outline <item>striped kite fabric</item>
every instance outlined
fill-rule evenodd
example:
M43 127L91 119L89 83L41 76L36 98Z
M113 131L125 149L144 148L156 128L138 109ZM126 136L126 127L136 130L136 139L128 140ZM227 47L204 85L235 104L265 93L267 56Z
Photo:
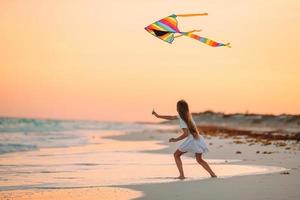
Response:
M217 42L207 38L203 37L187 32L188 33L181 33L184 35L190 37L199 41L210 46L215 47L226 46L231 47L228 45L230 45L229 43L225 44Z
M208 15L205 13L203 14L193 14L177 15L173 14L169 16L155 22L146 27L145 26L145 30L149 32L149 33L162 40L171 44L174 40L176 36L174 36L176 33L182 35L195 39L201 42L210 46L215 47L225 46L230 47L229 43L225 44L214 41L210 39L193 34L192 32L196 31L197 30L186 32L181 32L178 28L177 16L178 17L184 17L193 16Z
M174 34L176 33L180 33L179 28L178 30L177 23L178 23L176 18L177 16L173 14L160 20L153 23L146 27L145 28L149 33L162 40L169 43L172 43L174 39Z

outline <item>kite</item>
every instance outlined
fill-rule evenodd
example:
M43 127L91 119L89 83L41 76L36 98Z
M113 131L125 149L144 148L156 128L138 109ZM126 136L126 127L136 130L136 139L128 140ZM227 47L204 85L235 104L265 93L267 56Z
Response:
M217 42L210 39L193 34L195 32L199 32L202 30L194 30L186 32L183 32L178 29L177 25L178 23L176 18L179 17L203 16L207 15L207 13L206 13L202 13L198 14L185 14L177 15L173 14L160 20L153 23L146 27L145 28L146 31L158 38L166 42L171 44L174 40L174 39L182 36L186 36L197 40L203 43L213 47L218 47L225 46L230 47L230 43L225 43L227 44ZM180 34L178 35L174 36L176 35L174 34Z

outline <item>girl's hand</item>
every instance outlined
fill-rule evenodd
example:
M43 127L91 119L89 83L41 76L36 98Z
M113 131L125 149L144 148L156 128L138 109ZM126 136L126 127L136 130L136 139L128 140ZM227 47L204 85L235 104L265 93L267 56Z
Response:
M154 110L153 108L152 114L157 117L158 117L158 115Z
M170 137L169 142L176 142L176 139L175 138L171 138Z

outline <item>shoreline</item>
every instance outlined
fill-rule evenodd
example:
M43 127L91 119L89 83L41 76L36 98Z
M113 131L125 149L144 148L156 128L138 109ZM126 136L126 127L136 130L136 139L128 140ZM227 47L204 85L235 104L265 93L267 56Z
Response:
M276 166L283 167L290 170L281 171L290 173L294 175L284 174L280 172L271 173L267 174L234 176L229 178L219 178L215 180L208 178L197 180L190 179L185 181L179 181L163 183L146 183L116 186L120 189L119 194L123 188L130 189L125 192L130 194L127 199L170 199L173 194L175 199L182 195L187 195L188 199L199 199L197 191L193 194L193 190L197 186L213 190L212 189L220 184L224 184L221 189L229 187L225 185L235 184L241 180L248 181L260 181L264 178L270 179L286 177L294 184L300 183L294 180L295 176L299 178L300 163L297 167L297 163L299 163L299 152L292 149L286 150L281 147L276 147L272 145L264 146L257 143L250 146L244 143L237 144L230 138L223 138L205 135L206 141L209 145L210 151L205 157L205 159L236 159L241 160L237 163L233 163L233 165L263 166ZM160 131L138 131L121 134L102 136L105 139L111 139L124 143L132 144L132 142L152 141L157 144L165 148L154 148L145 149L141 152L150 153L146 155L149 159L149 154L164 155L171 159L171 168L175 178L176 167L173 162L172 155L178 144L171 144L167 142L169 137L173 137L175 133L170 129L167 128ZM12 196L6 199L30 199L25 193L37 191L36 195L44 195L43 199L52 199L48 196L63 195L67 195L74 189L59 189L60 192L57 192L58 189L35 189L29 189L17 192L9 191L0 192L0 197L7 197L7 194L16 195L22 194L25 198L15 198ZM187 155L183 160L184 168L188 168L187 174L191 173L195 165L191 165L193 161ZM95 187L94 190L89 190L91 197L87 198L83 197L80 199L92 199L98 195L102 187ZM275 161L278 156L282 159L285 153L290 156L287 160L287 164ZM254 148L260 148L261 151L265 150L275 152L272 154L256 154ZM80 194L87 188L77 188L77 191L81 190ZM300 196L299 192L292 191L298 197ZM203 173L203 168L198 167L199 172ZM210 199L210 196L204 196L205 199ZM242 153L236 154L237 149ZM182 186L182 190L175 189ZM233 187L239 187L241 183ZM137 149L142 149L142 145ZM109 197L109 199L114 199L114 197ZM136 196L131 196L135 194L139 194ZM192 194L188 194L190 190ZM45 194L50 195L45 197ZM220 196L213 196L215 198Z

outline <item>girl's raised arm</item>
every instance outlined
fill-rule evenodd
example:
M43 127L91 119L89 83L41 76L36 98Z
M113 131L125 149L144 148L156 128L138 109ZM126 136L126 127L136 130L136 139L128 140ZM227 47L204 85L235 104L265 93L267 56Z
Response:
M153 109L152 114L158 118L169 120L172 120L177 119L177 116L171 116L165 115L161 115L157 114Z

